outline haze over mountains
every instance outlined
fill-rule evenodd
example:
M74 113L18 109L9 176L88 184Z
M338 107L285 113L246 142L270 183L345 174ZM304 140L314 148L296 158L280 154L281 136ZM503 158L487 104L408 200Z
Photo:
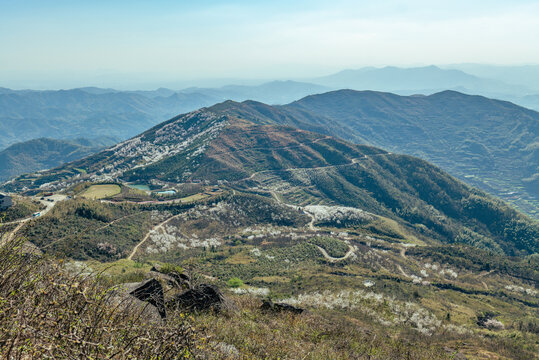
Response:
M457 69L478 77L497 80L510 84L523 86L535 92L539 91L539 65L509 66L491 65L468 63L463 64L457 64L444 66L443 68L452 69Z
M455 90L496 94L511 93L518 93L531 91L522 86L516 85L509 85L500 81L474 76L459 70L451 69L443 69L433 66L414 68L401 68L388 66L381 68L364 68L356 70L345 70L329 76L314 79L314 82L340 89L373 90L408 94L419 93L427 95L431 93L449 89Z
M254 85L230 85L217 88L203 88L193 87L181 90L174 90L162 88L152 91L124 91L91 87L68 90L52 91L12 90L0 87L0 149L16 142L42 137L62 139L84 137L89 133L126 139L170 117L227 100L241 101L253 100L271 104L285 104L309 95L340 89L373 90L398 93L403 95L422 94L426 95L446 90L454 90L470 94L478 94L510 101L534 109L539 109L539 90L532 86L534 81L524 81L521 76L515 76L515 82L504 82L508 78L496 75L502 71L480 73L494 76L490 78L472 75L459 70L429 66L418 68L401 68L393 67L346 70L332 75L298 81L276 81ZM523 72L518 68L514 68L514 73Z
M90 134L97 136L110 136L126 139L170 117L229 99L240 101L251 99L271 103L286 103L313 93L323 92L328 89L317 85L288 81L290 82L273 82L257 86L228 86L218 89L199 89L193 88L178 92L167 89L160 89L153 91L119 91L112 89L87 88L53 91L32 91L28 90L16 91L4 88L0 89L0 149L16 142L42 137L65 139L84 137Z

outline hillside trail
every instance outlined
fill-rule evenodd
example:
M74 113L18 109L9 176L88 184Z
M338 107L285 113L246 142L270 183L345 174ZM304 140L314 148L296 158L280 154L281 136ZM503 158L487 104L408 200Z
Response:
M351 256L353 253L354 255L354 248L350 245L347 246L349 247L348 251L343 257L337 258L330 256L325 249L317 245L315 245L322 254L326 260L330 261L331 262L337 262L345 260Z
M276 150L282 150L293 149L307 146L307 144L315 144L323 140L327 140L333 137L328 135L323 137L316 139L312 141L302 142L292 145L285 146L267 147L250 147L234 149L234 150L221 151L213 153L212 155L219 155L230 154L238 152L258 150L265 150L263 151L271 150L269 151Z
M5 239L0 239L0 244L1 246L4 242L7 243L14 239L14 238L16 234L22 227L25 223L26 222L20 222L15 229L14 229L5 236Z
M158 230L163 228L164 224L165 225L172 220L182 215L181 213L177 215L175 215L160 223L154 226L150 229L142 240L138 243L135 246L130 254L127 258L127 260L132 260L132 259L138 250L140 246L144 244L149 238L153 232L158 231Z
M378 156L382 156L393 155L393 153L380 153L382 154L363 155L362 157L350 159L350 162L345 164L331 165L321 166L317 167L295 168L291 168L276 170L263 170L252 173L251 175L245 178L239 179L234 181L235 183L247 180L251 180L258 175L264 173L268 173L280 171L294 171L315 170L319 170L331 168L335 168L349 166L359 164L359 160L369 159L371 157Z
M315 218L311 213L304 211L304 213L311 217L311 220L308 225L310 230L315 231L317 231L316 227L314 226Z
M404 247L403 246L400 250L400 256L404 258L406 258L406 248Z
M408 274L405 273L400 264L396 264L397 267L401 274L406 277L409 277Z
M279 197L275 191L269 191L274 199L281 204L296 209L301 209L305 214L312 219L308 225L309 229L313 231L319 231L314 225L315 220L315 216L307 211L302 207L291 205L286 203ZM330 256L325 249L317 245L315 245L324 257L327 260L331 262L336 262L345 260L354 254L354 249L352 245L348 245L348 251L343 257L337 258Z
M477 278L488 292L489 288L485 281L482 280L483 277L491 274L495 271L494 270L487 271L485 271L481 273L476 276L476 280Z

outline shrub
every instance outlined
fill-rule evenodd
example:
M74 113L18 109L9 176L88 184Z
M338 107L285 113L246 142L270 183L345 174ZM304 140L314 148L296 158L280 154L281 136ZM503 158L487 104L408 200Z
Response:
M165 274L169 274L175 272L180 274L183 272L183 268L179 266L171 264L172 263L166 263L160 268L160 272L164 273Z
M232 288L238 288L244 285L243 281L235 276L227 281L227 285Z

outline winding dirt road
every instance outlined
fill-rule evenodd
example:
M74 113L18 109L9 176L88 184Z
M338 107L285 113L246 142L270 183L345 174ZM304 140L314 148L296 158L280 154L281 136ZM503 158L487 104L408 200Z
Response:
M15 228L6 235L3 240L0 238L0 245L4 242L8 242L12 240L21 228L28 222L32 220L37 219L45 215L59 202L65 200L67 196L59 194L55 194L47 198L54 201L39 200L46 208L38 213L40 213L39 217L32 216L27 218L21 219L15 221L4 223L4 225L8 225L19 224Z
M348 245L349 249L347 253L342 257L338 258L332 257L329 255L325 249L317 245L315 245L322 254L326 260L327 260L331 262L336 262L345 260L351 256L353 253L354 255L354 248L350 245Z
M252 173L251 175L245 178L240 179L233 181L235 183L247 180L251 180L259 174L276 172L293 171L314 170L318 170L330 168L334 168L343 167L359 164L359 160L369 159L371 157L378 156L382 156L393 155L393 153L379 153L381 154L364 155L358 158L352 158L349 163L334 165L329 165L316 167L296 168L279 169L267 170L263 170Z

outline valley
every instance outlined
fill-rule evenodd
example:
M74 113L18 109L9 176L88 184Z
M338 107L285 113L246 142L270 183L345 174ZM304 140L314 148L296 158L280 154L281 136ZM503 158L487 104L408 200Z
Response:
M369 348L353 350L362 353L374 349L381 354L411 351L416 358L424 358L417 351L417 341L431 358L446 358L449 354L445 347L473 359L477 352L525 358L533 352L534 333L527 329L534 324L537 314L537 263L494 254L465 245L444 245L399 222L355 208L332 205L293 206L282 202L283 193L258 195L223 185L220 195L185 204L177 202L125 202L84 199L67 190L72 199L64 200L41 218L25 222L19 234L46 253L67 256L68 265L85 273L104 271L114 282L139 281L145 278L151 264L180 264L187 271L223 288L241 309L241 313L223 317L219 315L201 314L196 317L195 326L200 326L209 334L251 356L260 356L270 350L267 340L251 343L250 338L266 339L266 331L284 331L282 352L271 347L273 353L290 355L292 343L303 344L304 350L296 349L298 356L309 349L317 354L319 347L295 331L298 322L328 317L348 327L359 321L370 333L360 335L371 344ZM270 315L277 321L260 328L267 316L257 310L256 299L267 297L310 310L310 314L296 318L287 330L281 327L288 317ZM486 327L476 324L476 318L484 313L490 313L503 327ZM375 342L376 334L390 333L395 343ZM243 286L227 288L227 280L241 278ZM328 344L334 357L347 349L337 350ZM518 340L510 337L516 332L520 334ZM335 341L332 335L324 341ZM402 341L409 345L399 348Z

